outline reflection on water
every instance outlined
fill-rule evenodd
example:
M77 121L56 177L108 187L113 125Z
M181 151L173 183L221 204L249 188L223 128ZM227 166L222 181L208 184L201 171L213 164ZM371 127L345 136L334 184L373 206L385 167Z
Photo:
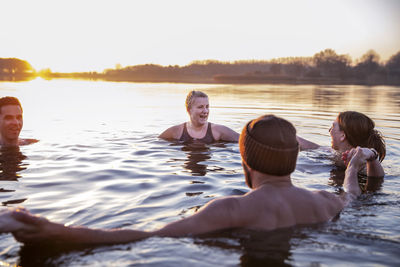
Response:
M206 161L211 158L211 151L208 144L200 143L185 143L178 142L170 144L176 146L181 147L181 151L185 153L187 158L184 160L183 167L193 176L205 176L207 173L207 166ZM177 160L179 159L174 159Z
M18 96L24 108L24 128L20 137L41 139L41 142L17 149L1 151L0 201L5 205L15 207L21 204L33 212L67 224L109 228L118 227L145 229L153 229L191 214L213 198L229 195L241 195L249 190L245 185L238 144L220 143L209 145L172 143L156 138L164 129L188 120L183 101L189 89L200 89L210 96L210 121L225 125L239 132L248 120L270 112L286 118L296 126L299 135L323 145L330 146L328 129L340 110L358 110L373 118L386 139L387 155L383 163L386 173L384 182L360 177L360 182L368 191L353 205L342 212L337 220L314 228L302 228L268 232L228 231L195 238L152 238L128 244L93 248L24 247L19 244L9 235L0 235L0 263L27 266L106 266L110 265L173 266L258 266L357 265L373 265L394 266L399 262L400 232L398 207L400 203L400 126L400 87L285 85L244 85L144 84L57 80L51 81L35 80L30 82L12 83L0 83L0 94ZM343 170L334 166L330 153L318 150L300 152L296 169L292 176L294 184L305 189L338 192L342 190Z
M16 181L20 176L18 173L19 172L26 169L27 168L27 164L22 164L22 161L27 157L21 153L19 147L3 147L1 148L0 149L0 180L7 180L11 181L12 180Z
M204 246L209 246L217 248L223 248L227 250L235 251L241 254L239 258L240 263L239 265L244 267L257 266L291 266L290 262L293 260L291 251L292 245L296 243L296 240L300 238L304 240L308 236L302 232L299 227L295 227L291 228L281 229L275 231L261 232L263 231L244 230L226 231L204 235L194 241L196 244Z
M240 243L243 250L240 258L241 266L245 267L256 266L292 266L288 263L292 260L291 243L295 229L291 228L287 229L283 229L270 232L256 232L252 233L248 236L241 238Z
M3 201L1 205L5 206L13 204L19 204L25 201L27 198L17 199L8 199L8 195L15 191L15 189L9 189L6 187L2 188L2 181L16 181L22 176L17 173L26 169L28 165L22 161L26 159L26 156L20 152L20 147L2 147L0 150L0 197L2 193L7 194L7 200ZM2 196L0 199L4 199Z
M187 161L184 162L184 168L188 169L193 176L202 176L206 175L207 171L207 165L203 163L201 163L211 158L210 151L210 149L204 144L189 144L182 147L182 151L185 151L187 155Z
M384 180L384 177L373 177L369 176L369 177L362 173L358 173L358 180L360 187L361 188L363 192L375 192L379 190L380 190ZM334 167L330 172L330 176L329 185L337 187L341 187L343 184L345 176L345 169L340 167Z

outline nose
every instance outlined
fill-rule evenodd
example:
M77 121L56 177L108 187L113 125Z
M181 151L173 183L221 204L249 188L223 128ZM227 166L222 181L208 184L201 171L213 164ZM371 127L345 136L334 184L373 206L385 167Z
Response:
M330 133L332 130L332 126L331 126L328 131Z
M11 125L19 125L23 122L21 120L15 117L11 119L10 122Z

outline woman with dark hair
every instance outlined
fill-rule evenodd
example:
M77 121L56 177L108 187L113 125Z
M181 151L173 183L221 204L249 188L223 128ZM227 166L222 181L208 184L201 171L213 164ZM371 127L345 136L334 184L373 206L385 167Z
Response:
M367 160L367 175L370 176L384 177L384 171L381 165L382 160L385 158L386 152L385 142L380 132L375 129L375 123L367 115L354 111L344 111L346 112L341 112L333 123L329 131L331 139L332 148L345 157L353 149L360 147L366 154L368 149L373 152L373 156ZM301 150L314 149L321 147L319 145L299 137L297 137Z
M159 137L168 140L178 140L186 143L191 142L199 142L209 144L218 141L224 141L237 142L240 134L225 126L208 122L209 108L209 103L208 96L204 93L200 91L190 91L186 98L186 109L190 117L190 121L171 127L164 131Z

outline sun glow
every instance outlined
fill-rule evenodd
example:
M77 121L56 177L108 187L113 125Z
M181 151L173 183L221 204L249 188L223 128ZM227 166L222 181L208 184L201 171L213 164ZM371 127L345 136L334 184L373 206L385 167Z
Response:
M311 56L324 49L331 48L340 54L350 54L354 60L370 49L374 49L385 59L397 52L400 46L400 39L397 34L400 30L400 2L393 0L357 0L319 1L315 0L299 1L290 0L278 1L215 1L207 0L199 2L174 0L170 1L53 1L1 1L0 7L3 12L0 21L2 32L0 39L0 57L16 57L29 61L37 71L48 67L53 71L101 71L119 64L123 66L150 63L166 65L185 65L194 60L213 59L227 61L246 59L268 59L293 56Z

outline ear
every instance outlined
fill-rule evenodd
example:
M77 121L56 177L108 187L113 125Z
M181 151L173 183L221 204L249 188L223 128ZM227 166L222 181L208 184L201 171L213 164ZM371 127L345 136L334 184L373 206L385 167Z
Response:
M346 139L346 135L343 131L340 138L340 141L344 142Z
M251 189L253 188L252 183L252 178L251 180L253 170L243 161L242 162L243 169L244 171L245 181L248 187Z

